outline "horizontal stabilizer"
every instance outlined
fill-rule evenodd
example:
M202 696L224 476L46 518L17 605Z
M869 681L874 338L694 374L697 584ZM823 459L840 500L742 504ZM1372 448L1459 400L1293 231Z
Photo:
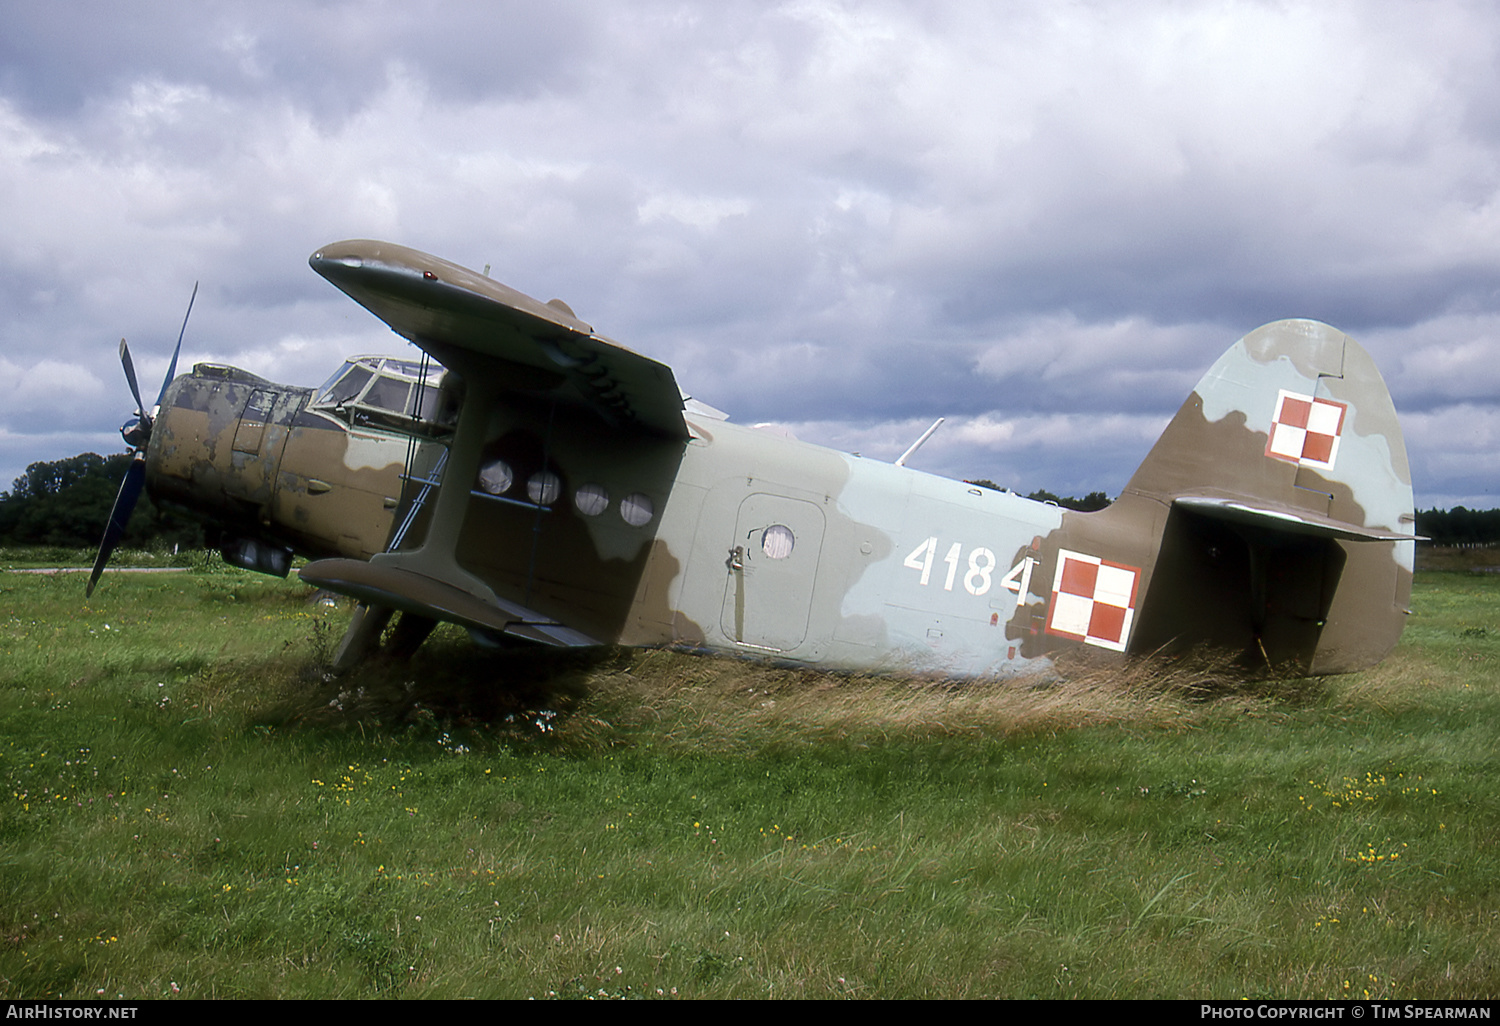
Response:
M313 561L299 571L299 576L308 584L353 597L363 602L483 631L503 633L548 645L563 647L596 646L600 642L551 618L504 599L495 599L493 604L445 582L410 570L342 558Z
M1287 507L1269 503L1250 503L1233 499L1199 496L1179 496L1174 499L1174 505L1206 517L1245 525L1261 527L1296 534L1352 541L1421 541L1420 536L1393 532L1346 523L1305 509Z

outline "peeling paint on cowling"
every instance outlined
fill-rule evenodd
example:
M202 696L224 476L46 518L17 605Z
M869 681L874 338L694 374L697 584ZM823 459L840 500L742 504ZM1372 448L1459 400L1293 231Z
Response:
M387 475L392 466L396 466L398 474L405 457L404 448L397 460L393 460L395 440L391 436L366 434L350 431L343 459L344 466L350 471L375 470Z

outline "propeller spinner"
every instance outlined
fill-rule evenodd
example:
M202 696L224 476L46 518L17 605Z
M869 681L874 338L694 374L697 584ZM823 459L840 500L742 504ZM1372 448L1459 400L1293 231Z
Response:
M134 456L117 494L86 589L86 598L90 597L105 566L124 533L144 485L146 470L146 451L154 421L153 409L158 408L174 376L186 327L198 288L195 283L176 346L153 408L148 410L142 399L127 342L121 338L119 353L126 380L137 405L136 419L120 428L122 437L134 451Z

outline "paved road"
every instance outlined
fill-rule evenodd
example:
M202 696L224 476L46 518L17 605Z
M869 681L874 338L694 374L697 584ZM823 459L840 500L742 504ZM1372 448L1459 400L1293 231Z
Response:
M13 573L48 574L73 573L90 573L91 567L52 567L50 568L7 568L4 572ZM103 572L110 573L162 573L183 572L189 568L183 567L119 567L108 568Z

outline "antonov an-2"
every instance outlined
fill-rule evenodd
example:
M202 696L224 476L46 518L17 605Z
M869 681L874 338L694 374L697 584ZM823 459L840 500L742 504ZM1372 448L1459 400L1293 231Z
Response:
M576 645L674 646L816 667L997 677L1047 669L1064 653L1110 659L1204 647L1226 649L1260 672L1331 673L1376 663L1396 644L1406 616L1413 566L1413 495L1403 438L1388 391L1367 352L1345 334L1313 320L1282 320L1245 335L1210 368L1112 506L1085 514L733 424L719 411L684 396L668 367L599 335L559 300L541 303L460 266L390 243L346 240L313 253L311 267L445 367L379 357L350 361L320 390L277 385L235 368L203 364L164 385L154 415L141 402L122 342L122 356L140 411L123 432L137 451L100 551L91 590L143 485L159 504L188 509L214 524L216 543L234 564L285 575L295 553L308 557L301 579L359 602L337 659L344 669L375 652L409 655L439 620L462 625L481 641Z

